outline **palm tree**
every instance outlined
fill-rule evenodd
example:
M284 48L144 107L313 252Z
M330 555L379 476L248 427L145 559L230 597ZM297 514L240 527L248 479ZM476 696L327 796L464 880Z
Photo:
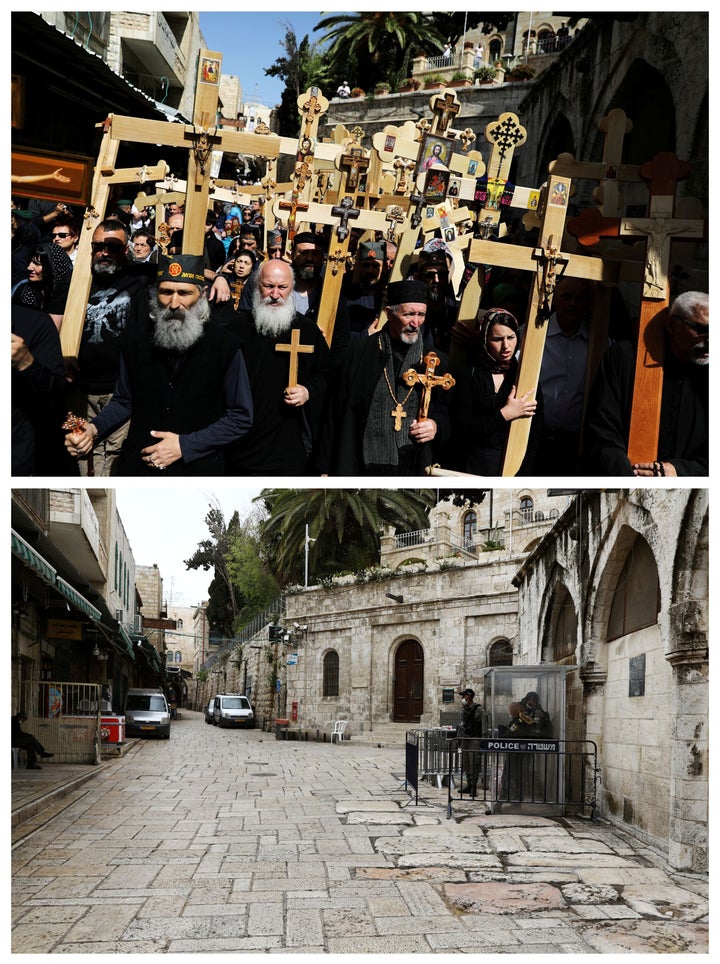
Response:
M379 562L380 532L384 526L391 526L403 533L428 527L428 510L435 504L435 492L429 489L390 490L386 489L322 489L300 490L270 489L263 491L256 501L263 502L269 515L261 525L261 531L268 555L268 564L281 584L301 581L304 570L306 527L310 538L309 560L314 579L342 571L358 571Z
M321 38L321 43L330 43L326 56L339 75L345 76L354 68L356 72L355 81L369 89L376 80L388 80L394 82L408 75L412 55L420 48L441 50L443 41L429 14L411 12L396 13L364 12L353 14L335 14L321 20L313 29L327 31Z

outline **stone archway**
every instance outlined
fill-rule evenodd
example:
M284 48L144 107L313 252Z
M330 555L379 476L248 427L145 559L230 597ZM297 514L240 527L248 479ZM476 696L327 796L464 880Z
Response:
M408 723L420 722L423 710L424 686L424 652L420 643L412 639L405 639L399 645L395 653L394 668L393 722Z

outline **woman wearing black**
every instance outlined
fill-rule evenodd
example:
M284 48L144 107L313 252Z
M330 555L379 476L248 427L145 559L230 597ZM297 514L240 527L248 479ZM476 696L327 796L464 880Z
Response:
M39 242L32 250L27 269L27 279L14 287L11 302L42 310L51 316L59 331L62 323L73 266L71 259L58 245L50 242Z
M504 309L491 308L482 318L473 346L473 360L453 373L456 379L451 408L451 437L444 463L445 468L485 476L500 476L510 424L514 419L533 417L527 452L519 473L523 475L532 474L534 458L540 443L542 424L542 405L539 389L517 397L516 390L518 363L516 357L519 325L515 317Z

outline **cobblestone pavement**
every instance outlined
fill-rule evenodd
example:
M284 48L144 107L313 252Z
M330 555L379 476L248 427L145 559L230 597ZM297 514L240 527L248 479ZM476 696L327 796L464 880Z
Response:
M12 951L16 953L188 953L228 952L325 953L708 953L708 912L706 879L669 874L658 855L605 825L575 819L481 814L469 802L456 804L448 821L443 792L423 783L418 807L404 788L404 747L279 741L262 731L224 731L206 724L200 714L184 713L169 741L141 741L124 757L103 765L98 774L31 822L14 829L12 884Z

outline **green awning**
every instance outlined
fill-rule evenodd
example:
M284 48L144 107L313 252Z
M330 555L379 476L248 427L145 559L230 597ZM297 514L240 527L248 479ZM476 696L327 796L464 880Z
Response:
M116 640L118 640L118 649L125 653L129 656L131 660L135 661L135 656L133 643L129 636L123 627L119 624Z
M31 568L46 582L54 586L56 582L57 573L55 569L26 542L18 533L11 529L11 549L13 554Z
M97 622L101 622L102 618L101 612L95 607L83 596L61 577L57 575L56 580L56 586L60 593L64 596L78 609Z

